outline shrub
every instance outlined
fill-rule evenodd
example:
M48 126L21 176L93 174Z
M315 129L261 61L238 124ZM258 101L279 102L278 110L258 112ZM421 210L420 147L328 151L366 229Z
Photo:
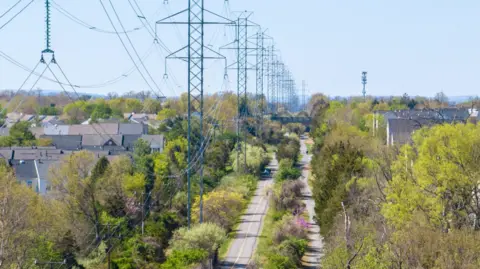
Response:
M284 241L290 238L307 239L307 229L303 226L298 223L296 219L293 216L285 215L279 223L277 223L274 229L273 238L273 242L276 244L280 244Z
M241 194L234 192L229 192L221 190L214 190L204 196L203 203L203 216L204 221L214 223L223 228L228 230L232 227L238 216L241 212L243 208L244 204L244 200ZM193 217L194 221L198 221L199 211L199 199L196 199L193 208Z
M189 268L189 266L200 263L208 258L208 252L204 250L200 249L187 249L183 250L177 250L173 251L171 255L170 255L165 263L161 265L160 269L185 269Z
M256 190L257 182L257 178L252 175L229 175L222 178L220 185L215 189L219 190L223 190L227 192L236 192L242 194L243 198L247 198Z
M295 181L289 181L285 182L281 185L281 189L275 193L274 192L273 199L274 205L276 210L281 211L292 210L300 208L303 205L299 198L302 196L302 190L305 186L303 182L297 180Z
M216 252L221 244L225 241L226 237L226 231L222 228L215 224L211 223L203 223L192 226L190 230L185 227L181 228L174 232L173 238L170 241L170 247L169 252L172 253L175 251L181 251L191 249L198 249L206 251L211 258L215 252Z
M254 146L247 144L247 157L248 155L247 162L247 173L252 174L259 175L261 172L269 162L269 158L266 152L262 147ZM243 158L243 154L239 154L241 159L239 161L240 167L237 167L237 153L235 148L231 153L230 157L232 161L232 166L235 172L243 171L244 162ZM241 144L242 152L244 149L244 144Z
M297 168L294 167L294 164L292 160L286 159L282 159L279 164L279 170L276 174L275 179L278 181L289 180L298 179L301 175L301 171Z
M300 143L298 139L288 137L284 137L279 146L278 147L277 154L277 158L280 160L287 159L291 160L295 163L297 162L300 154Z

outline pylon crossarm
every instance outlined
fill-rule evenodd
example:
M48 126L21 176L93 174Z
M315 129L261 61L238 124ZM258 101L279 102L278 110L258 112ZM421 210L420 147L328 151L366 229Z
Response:
M189 11L189 9L188 8L173 14L156 22L156 24L171 24L173 23L169 21L165 22L165 20L168 20L181 14L185 12L185 13Z

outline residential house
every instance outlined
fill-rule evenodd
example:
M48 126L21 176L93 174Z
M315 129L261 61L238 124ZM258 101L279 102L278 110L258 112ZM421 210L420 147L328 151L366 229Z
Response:
M57 149L70 150L74 151L75 150L80 150L82 147L82 136L80 135L41 135L40 138L50 139L52 142L52 146L56 147Z

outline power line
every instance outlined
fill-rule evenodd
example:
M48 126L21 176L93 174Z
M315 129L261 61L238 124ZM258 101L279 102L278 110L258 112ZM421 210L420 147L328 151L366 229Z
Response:
M105 6L102 1L103 0L99 0L100 4L101 4L103 9L116 33L116 34L129 57L134 64L137 70L140 74L143 79L152 92L156 93L155 92L150 84L144 75L140 70L140 69L128 49L125 43L121 37L120 34L114 24ZM117 14L111 1L109 1L122 27L122 29L124 29L123 25L120 20ZM145 69L148 75L151 77L150 73L148 71L142 61L140 61L141 64ZM125 34L130 43L133 44L127 34ZM140 59L136 50L132 45L133 48L138 58ZM157 87L161 94L163 95L163 94L157 85ZM157 84L153 81L155 85Z
M100 88L106 86L112 85L117 83L131 75L136 69L134 64L132 67L124 72L119 76L101 83L85 85L72 85L76 88ZM27 72L33 72L33 75L40 76L40 74L22 64L11 57L4 52L0 51L0 56L9 62L26 71ZM141 59L143 61L147 60L153 51L154 45L152 42L151 47L147 50ZM41 77L42 79L56 83L58 83L57 81L49 77L42 75ZM59 82L65 86L71 86L65 82Z
M33 0L32 0L18 12L4 24L1 27L0 25L0 30L1 30L7 25L10 23L19 15L35 1ZM7 11L6 13L2 15L2 17L7 13L9 12Z
M20 0L18 1L12 6L3 13L0 17L0 19L2 18L13 9L20 3L24 0Z
M88 29L102 33L109 34L116 34L116 32L115 31L107 30L94 26L77 17L71 13L69 12L57 3L54 1L52 1L53 7L55 9L61 14L63 15L74 22ZM138 26L131 29L126 30L122 32L118 32L121 34L129 33L137 31L145 27L143 26Z

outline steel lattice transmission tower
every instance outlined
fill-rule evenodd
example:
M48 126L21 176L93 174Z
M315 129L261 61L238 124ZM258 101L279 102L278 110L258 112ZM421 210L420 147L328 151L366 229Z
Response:
M362 73L362 80L363 88L362 92L364 99L365 101L366 99L366 91L367 77L367 73L368 72L364 71Z
M247 90L248 84L248 70L250 70L248 61L249 51L255 50L257 47L249 47L248 29L251 27L260 27L256 24L252 23L249 18L253 13L245 11L238 17L235 25L236 31L235 39L233 42L221 47L220 49L232 49L236 51L236 62L227 67L237 70L237 102L238 108L236 122L237 126L236 130L237 136L237 168L239 171L240 165L240 155L242 151L241 142L243 140L244 144L243 153L243 159L244 171L247 171L247 119L249 115ZM243 130L243 139L241 138ZM235 47L231 47L232 44Z
M208 24L230 24L233 22L228 19L205 9L204 6L204 0L188 0L188 8L156 22L158 24L186 24L188 27L188 44L180 49L167 56L166 59L180 59L186 61L188 65L187 85L188 99L187 117L188 121L188 132L187 137L188 141L187 152L187 161L188 165L187 170L187 189L188 202L187 206L188 216L188 227L190 227L191 221L192 196L191 191L192 163L193 149L197 149L199 166L200 188L200 212L199 221L203 223L203 168L204 150L201 148L205 146L203 131L204 101L203 97L204 91L204 59L225 59L225 57L216 52L204 45L204 26ZM193 145L194 138L192 136L193 117L198 117L198 121L200 126L198 145ZM174 17L185 13L188 15L188 21L184 22L169 21ZM205 21L205 13L211 14L223 20L220 22L209 22ZM205 50L212 52L216 56L210 57L205 57ZM182 51L186 51L187 56L178 56L177 54Z

